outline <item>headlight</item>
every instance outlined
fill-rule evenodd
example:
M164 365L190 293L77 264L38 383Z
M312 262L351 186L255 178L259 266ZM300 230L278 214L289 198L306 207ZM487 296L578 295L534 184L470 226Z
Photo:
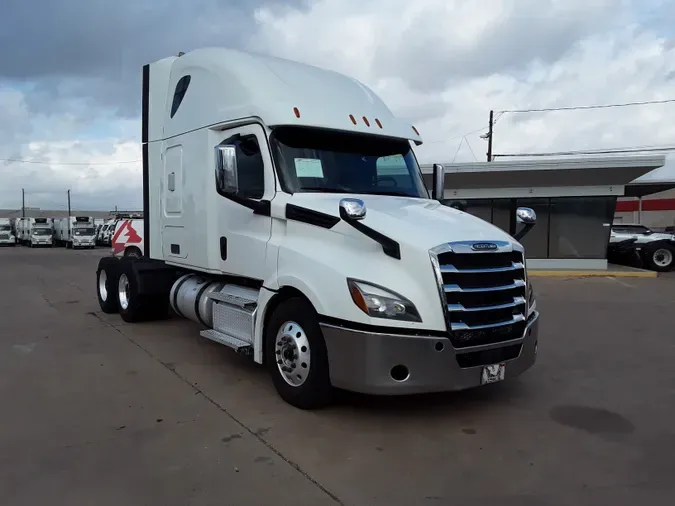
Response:
M402 321L421 322L422 320L417 310L411 301L400 295L376 285L370 284L366 282L348 279L348 285L351 296L354 302L363 312L372 317L398 320Z

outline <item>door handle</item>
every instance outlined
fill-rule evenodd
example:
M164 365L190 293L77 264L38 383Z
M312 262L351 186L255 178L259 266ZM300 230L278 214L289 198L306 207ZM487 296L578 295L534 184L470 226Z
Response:
M175 172L172 172L168 174L168 184L167 184L169 192L170 191L175 191Z

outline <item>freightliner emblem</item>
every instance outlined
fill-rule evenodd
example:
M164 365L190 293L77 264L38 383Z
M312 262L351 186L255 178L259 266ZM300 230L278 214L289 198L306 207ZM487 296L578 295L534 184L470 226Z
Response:
M471 248L475 251L488 251L497 250L498 248L497 244L493 243L489 243L485 242L487 243L476 243L472 244Z

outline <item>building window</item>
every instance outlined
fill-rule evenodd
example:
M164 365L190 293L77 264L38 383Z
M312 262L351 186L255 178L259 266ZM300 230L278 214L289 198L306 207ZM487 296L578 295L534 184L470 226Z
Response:
M513 203L513 199L504 198L500 199L492 199L492 224L502 229L507 233L510 233L510 226Z
M605 259L606 255L612 221L616 204L616 197L562 197L551 199L549 242L549 258L570 259L570 258Z
M531 207L537 215L536 225L519 241L524 246L527 258L540 259L570 259L574 258L595 259L606 259L606 251L616 204L616 197L590 197L526 198L476 199L454 200L443 201L446 206L454 202L461 202L462 208L467 212L493 224L510 234L521 229L522 225L518 224L515 231L510 229L515 220L516 207Z
M181 78L177 83L173 97L172 105L170 115L171 118L173 118L177 111L183 100L187 90L190 83L191 77L190 75L186 75Z

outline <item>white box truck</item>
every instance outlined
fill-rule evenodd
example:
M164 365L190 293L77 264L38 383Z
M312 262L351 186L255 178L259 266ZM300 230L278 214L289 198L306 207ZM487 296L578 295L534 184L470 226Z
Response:
M53 247L53 236L54 234L53 219L42 217L37 218L29 218L24 221L25 234L22 238L23 244L32 247Z
M67 248L95 248L95 231L93 218L86 216L73 216L75 217L58 218L55 223L55 240L57 245L65 246Z
M286 402L306 410L329 404L334 387L374 394L392 395L465 389L519 376L536 362L539 314L526 270L524 250L518 240L536 222L533 210L521 207L516 213L524 228L514 237L481 219L443 205L443 166L435 165L431 199L411 144L423 142L415 126L395 117L372 90L349 76L290 61L220 48L204 48L144 65L142 76L142 146L143 158L144 246L143 257L102 257L96 270L98 302L103 313L119 313L126 322L167 318L170 308L201 326L200 335L247 355L267 367L277 392Z
M30 218L22 217L17 219L15 224L16 226L16 237L19 244L25 245L28 235L28 225Z
M0 246L16 246L16 237L12 226L12 222L10 218L0 218Z

